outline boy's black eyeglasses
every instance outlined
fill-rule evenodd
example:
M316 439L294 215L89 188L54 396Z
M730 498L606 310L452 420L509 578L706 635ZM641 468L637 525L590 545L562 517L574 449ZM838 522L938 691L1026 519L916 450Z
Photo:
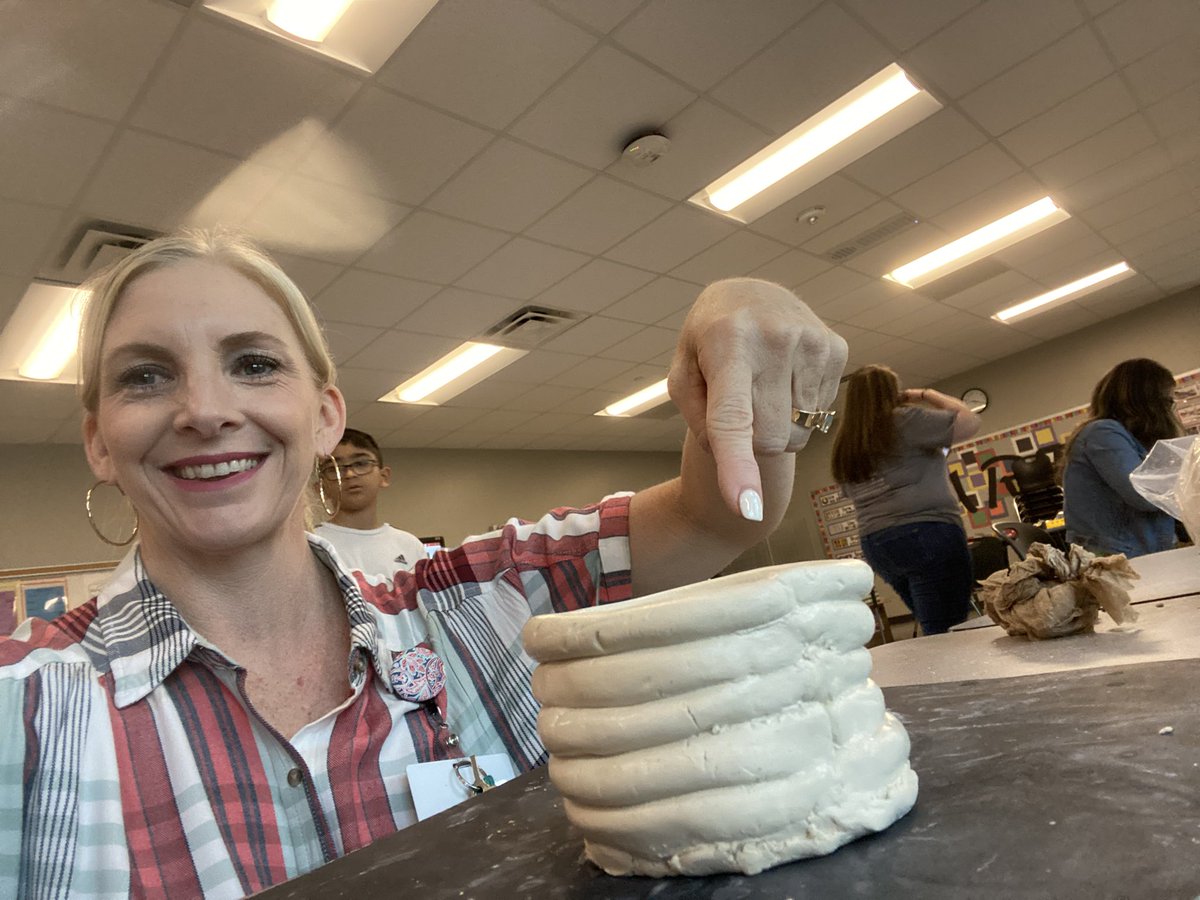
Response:
M340 469L343 476L351 475L358 476L364 475L379 467L379 463L372 459L363 458L340 464L334 463L327 463L321 466L319 470L321 477L330 480L335 480L337 476L335 469Z

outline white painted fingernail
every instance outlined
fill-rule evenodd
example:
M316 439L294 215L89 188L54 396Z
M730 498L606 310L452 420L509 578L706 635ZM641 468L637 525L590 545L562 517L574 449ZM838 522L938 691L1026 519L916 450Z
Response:
M757 491L750 489L745 489L739 496L738 502L742 517L750 521L759 522L763 521L763 505L761 497Z

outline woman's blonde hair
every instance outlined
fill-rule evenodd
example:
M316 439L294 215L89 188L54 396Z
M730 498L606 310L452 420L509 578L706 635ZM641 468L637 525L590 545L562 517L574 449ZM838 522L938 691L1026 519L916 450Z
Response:
M832 450L832 473L835 481L842 484L865 481L872 476L878 461L893 449L896 432L893 413L901 401L899 378L889 367L869 364L851 374L846 381L846 401Z
M304 295L273 259L241 234L223 229L203 230L185 230L148 242L90 280L81 289L89 294L81 321L79 348L79 394L86 410L94 414L98 408L102 342L108 325L120 299L132 283L145 274L188 260L204 260L224 265L257 285L286 315L303 347L305 356L318 387L334 384L336 368L323 333Z

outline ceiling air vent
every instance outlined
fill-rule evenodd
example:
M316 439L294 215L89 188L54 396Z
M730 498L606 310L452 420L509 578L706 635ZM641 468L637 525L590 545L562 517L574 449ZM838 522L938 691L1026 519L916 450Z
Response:
M842 262L860 252L919 224L919 218L909 213L899 213L855 237L838 245L830 251L824 254L824 258L836 263Z
M532 349L563 333L587 317L582 313L552 309L538 306L527 306L518 310L487 331L484 337L488 341L515 348Z
M122 258L133 250L157 236L156 232L108 222L89 221L78 227L56 261L55 267L41 272L40 277L47 280L70 284L79 284L98 271Z

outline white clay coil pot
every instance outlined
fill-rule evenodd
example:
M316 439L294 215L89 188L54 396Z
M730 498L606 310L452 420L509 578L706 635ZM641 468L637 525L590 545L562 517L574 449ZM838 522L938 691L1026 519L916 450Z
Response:
M740 871L749 875L785 861L826 854L857 837L886 828L916 802L917 779L908 762L909 740L901 724L885 710L881 690L869 680L870 656L864 645L875 631L872 613L861 599L872 589L872 571L860 561L805 562L750 571L620 603L531 619L522 633L526 651L540 663L533 676L534 695L542 705L537 728L550 754L550 778L563 797L567 817L583 833L587 857L611 874L666 875Z

